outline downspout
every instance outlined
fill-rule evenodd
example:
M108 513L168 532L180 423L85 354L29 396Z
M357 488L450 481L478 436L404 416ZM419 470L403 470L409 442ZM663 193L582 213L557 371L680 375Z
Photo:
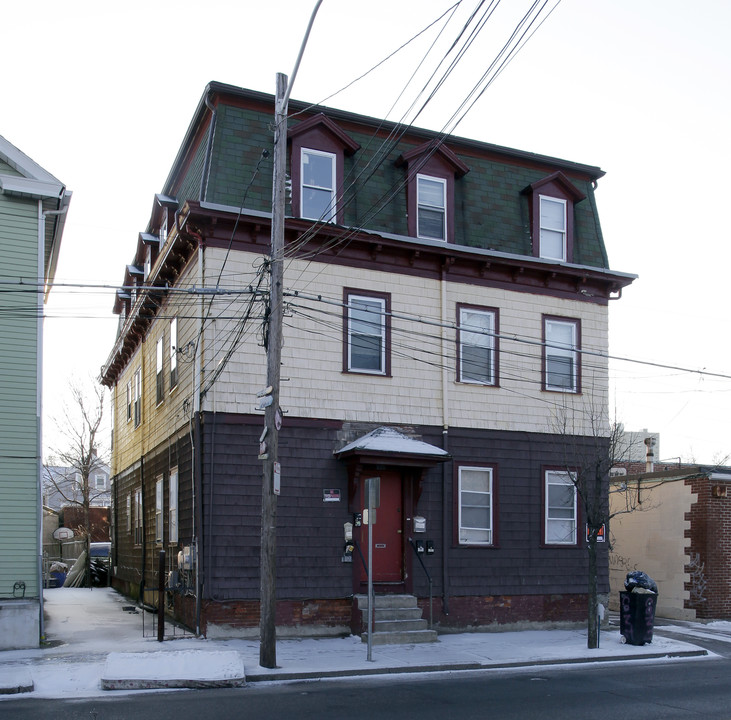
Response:
M46 294L45 287L43 292L37 294L36 360L36 473L38 557L37 574L39 605L39 642L45 639L43 587L43 519L42 466L42 423L43 369L43 310ZM39 281L45 282L45 237L46 217L51 216L59 216L66 213L68 206L63 204L66 190L62 186L58 201L59 209L43 211L43 199L38 199L38 239L37 272ZM51 249L52 253L49 265L49 273L55 266L57 255L57 249L54 242Z
M445 616L449 614L449 598L448 594L449 578L448 551L449 547L449 524L451 516L447 502L451 463L445 461L442 465L442 610ZM442 363L442 431L443 449L449 453L449 396L448 371L446 363ZM441 276L441 346L442 357L448 357L447 310L447 289L446 268L443 266Z
M199 307L196 352L194 363L193 382L193 415L195 422L193 433L192 454L192 466L193 480L192 487L193 519L193 541L195 549L196 575L195 589L196 607L196 636L200 636L201 616L201 600L202 588L205 576L205 567L202 562L206 542L198 542L204 538L201 513L202 499L203 473L201 418L201 394L202 352L204 344L203 331L203 312L204 308L203 295L201 294L198 301ZM203 287L205 278L204 267L205 256L203 243L201 238L198 243L198 256L197 283L199 287Z
M217 116L217 112L214 105L210 103L210 92L206 94L205 103L211 113L206 151L204 159L204 167L203 165L199 194L200 202L204 202L206 198L207 185L210 168L213 141Z
M39 604L39 643L45 639L43 592L43 514L42 491L42 385L43 337L43 293L38 293L37 298L37 324L36 383L36 461L37 509L38 557L37 576ZM42 200L38 200L38 276L40 280L45 277L44 267L45 249L45 215L42 208Z
M145 603L144 592L145 582L146 554L145 499L144 464L144 457L140 455L140 474L141 496L141 514L142 518L141 527L142 540L141 545L141 574L140 587L138 593L138 600L143 607Z

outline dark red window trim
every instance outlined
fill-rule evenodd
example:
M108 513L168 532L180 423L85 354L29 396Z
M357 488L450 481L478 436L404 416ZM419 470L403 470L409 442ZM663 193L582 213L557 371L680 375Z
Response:
M456 372L455 376L457 382L471 385L495 388L500 387L500 357L499 334L499 308L465 303L457 303L456 308L456 321L457 325L456 342ZM492 383L482 383L466 380L462 380L461 373L461 329L460 331L461 323L460 318L462 309L471 310L487 313L492 313L495 319L494 326L494 375Z
M343 292L343 331L342 354L342 372L351 375L364 375L372 377L391 377L391 294L358 288L344 287ZM357 296L384 301L385 321L385 365L383 374L349 369L348 364L349 329L349 296Z
M541 504L540 547L550 549L573 549L581 546L582 542L582 538L581 529L583 525L583 516L580 496L577 489L575 490L576 494L576 537L574 543L547 543L545 535L546 527L546 472L574 473L578 475L578 468L552 465L545 465L541 467Z
M582 355L581 351L582 343L581 319L577 318L543 314L542 317L542 351L541 378L542 390L546 392L560 393L578 395L582 394ZM564 390L547 387L547 369L546 344L547 340L546 333L546 321L556 321L574 325L576 329L576 343L575 347L576 357L576 387L571 390Z
M465 461L454 462L453 481L453 547L462 549L475 550L488 550L499 549L499 471L499 467L497 463L478 461ZM459 471L460 467L469 467L492 470L492 541L489 545L481 544L460 544L459 539L459 508L460 498Z
M540 196L566 201L566 263L573 263L574 253L574 206L587 197L579 189L575 187L563 173L559 171L548 176L528 186L523 192L529 196L530 206L530 220L533 256L540 257Z
M323 114L318 114L299 123L288 130L288 138L291 144L290 155L290 171L292 183L292 214L296 217L301 217L301 154L303 148L335 154L336 177L334 178L336 199L336 222L340 225L344 224L343 191L344 167L344 157L356 152L361 147L334 122Z

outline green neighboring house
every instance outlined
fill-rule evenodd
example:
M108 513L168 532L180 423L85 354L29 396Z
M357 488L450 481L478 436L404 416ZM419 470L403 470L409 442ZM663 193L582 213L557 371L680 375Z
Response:
M0 361L0 649L38 646L42 635L41 495L40 490L41 465L42 321L44 303L54 276L66 215L72 194L63 184L0 135L0 250L4 264L0 272Z

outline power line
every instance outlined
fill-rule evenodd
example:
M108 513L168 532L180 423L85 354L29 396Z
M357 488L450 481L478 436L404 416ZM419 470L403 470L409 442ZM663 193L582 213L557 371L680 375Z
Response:
M444 322L421 315L393 312L388 313L384 312L380 313L373 311L374 315L380 315L441 328L456 330L465 329L472 333L486 335L497 339L546 348L561 347L539 340L514 334L496 333L478 329L473 327L463 328L456 322ZM714 377L731 380L731 375L684 367L614 355L598 350L586 348L577 348L573 350L579 354L604 359L631 363L663 369L674 370L709 377ZM342 308L350 307L341 300L328 299L321 295L306 295L298 291L285 292L285 296L322 303Z

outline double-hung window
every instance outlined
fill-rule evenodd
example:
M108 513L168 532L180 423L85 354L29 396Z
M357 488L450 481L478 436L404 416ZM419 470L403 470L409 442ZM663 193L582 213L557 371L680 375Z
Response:
M141 411L142 389L142 377L141 368L138 368L135 372L133 382L133 403L134 425L135 428L141 424Z
M170 343L169 347L170 365L170 386L171 390L177 385L178 379L177 359L178 341L178 335L177 318L172 318L170 322Z
M95 490L102 490L102 491L106 489L106 476L103 474L95 474Z
M126 384L126 419L128 422L132 420L133 406L133 382L131 381Z
M552 391L576 393L580 391L579 382L580 377L579 360L579 321L544 317L544 389Z
M459 544L464 545L490 545L494 544L493 531L493 469L488 467L474 467L460 466L458 473L458 495L459 499L458 512Z
M142 545L143 533L142 501L142 491L140 487L135 490L134 507L134 545Z
M540 258L565 261L567 257L567 204L566 200L544 196L540 196Z
M459 382L493 385L497 385L497 310L491 310L460 307L458 319L458 362L459 366L458 377Z
M346 348L345 367L348 372L353 372L385 375L389 373L388 362L388 320L389 304L387 296L373 296L346 293Z
M131 533L132 529L132 495L131 493L126 496L126 529L127 533Z
M336 203L335 199L336 181L336 156L332 153L304 148L301 152L301 216L308 219L334 222L336 217Z
M163 504L164 500L163 495L163 479L161 475L156 481L155 508L155 536L157 544L162 544L163 540Z
M446 210L446 203L447 183L445 179L418 174L417 179L417 237L427 239L446 240L446 229L447 225Z
M168 532L169 538L168 540L170 545L176 545L179 539L178 526L178 469L174 468L170 471L169 484L169 515Z
M565 471L554 471L550 470L545 472L545 516L544 539L546 545L575 545L577 541L577 493L573 474Z
M156 344L156 401L159 405L164 399L164 381L163 366L164 338L160 337Z

